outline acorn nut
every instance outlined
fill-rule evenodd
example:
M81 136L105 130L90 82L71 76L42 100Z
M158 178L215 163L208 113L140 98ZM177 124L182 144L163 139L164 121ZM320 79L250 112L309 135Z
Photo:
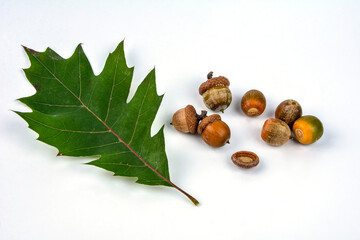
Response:
M214 114L204 118L199 124L197 131L201 136L204 141L204 142L213 147L220 147L228 143L231 135L230 129L226 123L222 121L220 115L216 114Z
M275 114L275 118L279 119L285 122L291 127L295 120L301 117L302 115L302 110L301 106L297 101L290 99L289 99L280 103L276 109Z
M199 120L203 119L206 116L207 112L205 111L201 111L203 112L199 115L197 114L195 109L192 105L188 105L184 108L180 109L174 113L172 120L170 124L174 126L176 130L177 130L184 133L188 133L195 134L197 129Z
M315 142L321 138L324 130L321 122L317 117L309 115L301 117L297 119L293 125L293 132L295 137L300 143L305 144L310 144Z
M259 159L257 155L255 153L247 151L241 151L234 153L231 158L231 159L233 162L235 164L243 168L251 168L257 166L259 163Z
M264 124L262 129L261 136L263 140L271 145L275 146L279 146L284 144L290 139L291 135L291 131L288 125L283 121L279 119L278 119L273 118L266 120Z
M265 97L262 92L254 89L247 92L246 92L242 98L241 103L241 108L244 113L248 116L257 116L261 115L264 111L266 107L266 101Z
M213 73L214 72L210 72L207 76L208 80L200 85L199 90L199 94L203 96L203 100L206 107L214 111L219 111L224 112L224 111L230 104L232 100L232 96L231 92L229 88L230 83L228 79L222 76L216 77L212 77Z

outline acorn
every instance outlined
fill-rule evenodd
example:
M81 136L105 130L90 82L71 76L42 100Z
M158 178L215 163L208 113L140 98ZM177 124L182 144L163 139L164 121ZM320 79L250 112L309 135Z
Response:
M220 147L224 145L229 142L229 141L231 134L229 126L224 122L221 119L220 115L216 114L214 114L204 118L199 124L197 131L201 136L204 141L204 142L213 147Z
M259 158L255 153L247 151L240 151L235 153L234 153L231 158L231 159L233 162L235 164L243 168L251 168L257 166L259 163Z
M305 144L311 144L315 142L321 138L324 130L321 122L317 117L310 115L306 115L308 116L299 117L301 118L297 119L293 125L293 132L295 137L300 143Z
M287 123L279 119L272 118L267 120L266 120L263 126L261 134L261 138L266 142L274 146L279 146L284 144L290 139L291 135L291 131Z
M275 114L275 118L279 119L285 122L291 127L295 120L301 117L302 115L302 110L301 106L297 101L290 99L289 99L280 103L276 109Z
M244 113L248 116L257 116L261 115L264 111L266 107L266 101L265 97L263 93L257 90L253 89L246 92L242 98L241 103L241 108Z
M170 124L174 126L176 130L177 130L184 133L188 133L195 134L197 130L198 124L198 122L206 116L207 112L203 110L201 114L199 116L196 112L195 108L191 105L188 105L184 108L180 109L175 112L173 116L172 121Z
M231 92L229 88L230 83L228 79L222 76L216 77L212 77L214 72L210 72L207 76L208 80L200 85L199 90L199 94L203 96L203 100L206 107L214 111L219 111L224 112L224 111L230 104L232 100L232 96Z

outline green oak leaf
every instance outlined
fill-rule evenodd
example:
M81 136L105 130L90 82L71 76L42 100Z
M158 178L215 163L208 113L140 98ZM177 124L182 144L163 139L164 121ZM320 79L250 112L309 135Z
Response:
M115 176L137 177L137 183L152 185L161 185L174 187L187 196L194 204L198 204L197 200L171 182L169 178L168 162L165 150L163 127L152 137L150 130L163 96L156 95L155 70L152 70L138 87L133 98L127 103L128 96L133 74L133 68L127 67L122 41L113 53L109 54L103 71L96 77L80 43L71 58L65 59L48 47L45 52L40 52L24 47L31 64L29 68L24 70L26 77L35 88L37 92L31 96L18 99L31 108L33 112L16 112L28 123L30 128L39 134L38 140L57 148L60 156L95 156L99 159L87 163L113 172Z

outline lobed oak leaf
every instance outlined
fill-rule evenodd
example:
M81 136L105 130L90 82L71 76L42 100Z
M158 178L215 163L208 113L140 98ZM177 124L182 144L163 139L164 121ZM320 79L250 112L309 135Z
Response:
M111 171L117 176L136 177L138 183L149 185L161 185L173 187L182 192L197 206L198 201L170 181L163 130L164 126L152 137L150 133L151 127L163 97L156 93L155 68L150 72L138 87L133 98L127 103L128 96L134 69L127 66L124 53L123 42L121 42L113 53L108 56L103 71L96 77L80 43L71 58L65 59L49 48L44 52L40 52L24 47L31 64L29 68L24 70L26 77L35 88L37 92L31 96L18 99L31 108L33 112L16 112L28 123L30 128L39 134L38 140L57 148L60 156L95 156L99 158L87 164L96 166Z

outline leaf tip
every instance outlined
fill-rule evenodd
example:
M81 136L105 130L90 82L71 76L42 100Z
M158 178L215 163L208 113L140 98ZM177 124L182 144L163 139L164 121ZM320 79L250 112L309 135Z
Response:
M51 54L52 50L50 47L47 47L45 51L45 53L49 54L50 52Z
M154 66L149 73L148 76L153 76L155 79L155 66Z
M80 42L77 46L76 49L78 51L84 49L82 48L83 44L83 43Z
M9 109L9 111L10 111L18 115L19 115L19 112L15 110Z
M24 103L24 99L26 98L22 97L24 98L19 98L15 100L18 101L22 103Z
M39 53L38 52L34 50L23 45L21 45L27 53L35 54Z
M125 40L121 41L118 45L115 50L115 52L118 51L122 51L123 53L124 49L124 41Z

